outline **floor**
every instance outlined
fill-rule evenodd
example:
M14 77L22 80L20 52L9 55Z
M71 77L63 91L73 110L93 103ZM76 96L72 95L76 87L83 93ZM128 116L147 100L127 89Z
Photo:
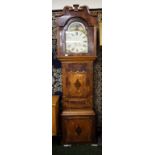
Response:
M60 139L57 137L53 137L52 140L52 155L102 155L102 146L101 139L99 136L98 140L98 144L94 146L93 146L90 144L72 144L71 146L65 147L60 143Z

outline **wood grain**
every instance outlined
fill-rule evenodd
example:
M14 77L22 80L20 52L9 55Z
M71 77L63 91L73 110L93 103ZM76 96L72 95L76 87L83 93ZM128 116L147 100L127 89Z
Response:
M57 28L57 58L61 61L62 65L62 86L63 90L62 103L62 112L61 116L62 124L62 129L63 143L89 143L94 141L95 137L95 114L93 108L93 63L96 58L96 54L97 28L98 28L97 17L90 14L87 6L72 5L74 7L68 6L64 7L63 11L61 15L57 16L56 20ZM81 22L85 26L88 36L88 53L75 53L71 52L66 54L65 42L66 38L65 33L72 22Z

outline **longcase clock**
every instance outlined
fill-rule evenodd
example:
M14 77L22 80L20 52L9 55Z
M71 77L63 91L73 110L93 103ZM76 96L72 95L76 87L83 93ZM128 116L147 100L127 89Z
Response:
M69 6L64 7L62 14L56 17L57 31L57 58L61 61L62 65L62 85L63 89L62 106L63 109L61 114L63 143L65 144L74 143L92 143L95 139L95 113L93 109L93 63L96 58L96 49L97 27L97 17L90 14L88 7L86 6L73 5L73 7Z

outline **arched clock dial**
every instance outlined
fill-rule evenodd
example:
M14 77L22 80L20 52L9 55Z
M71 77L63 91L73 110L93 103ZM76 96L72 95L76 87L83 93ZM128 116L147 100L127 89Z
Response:
M71 23L69 27L68 28L68 29L65 34L66 34L66 53L77 53L75 54L82 53L88 53L88 41L87 32L84 25L82 23L78 22L74 22L72 23Z

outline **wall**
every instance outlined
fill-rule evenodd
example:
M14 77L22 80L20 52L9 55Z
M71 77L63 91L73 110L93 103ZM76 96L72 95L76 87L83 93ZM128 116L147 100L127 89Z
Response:
M93 9L97 8L101 8L102 6L102 0L93 0L95 1L91 0L52 0L52 9L54 10L63 9L64 6L69 5L77 4L82 5L86 5L90 8Z

